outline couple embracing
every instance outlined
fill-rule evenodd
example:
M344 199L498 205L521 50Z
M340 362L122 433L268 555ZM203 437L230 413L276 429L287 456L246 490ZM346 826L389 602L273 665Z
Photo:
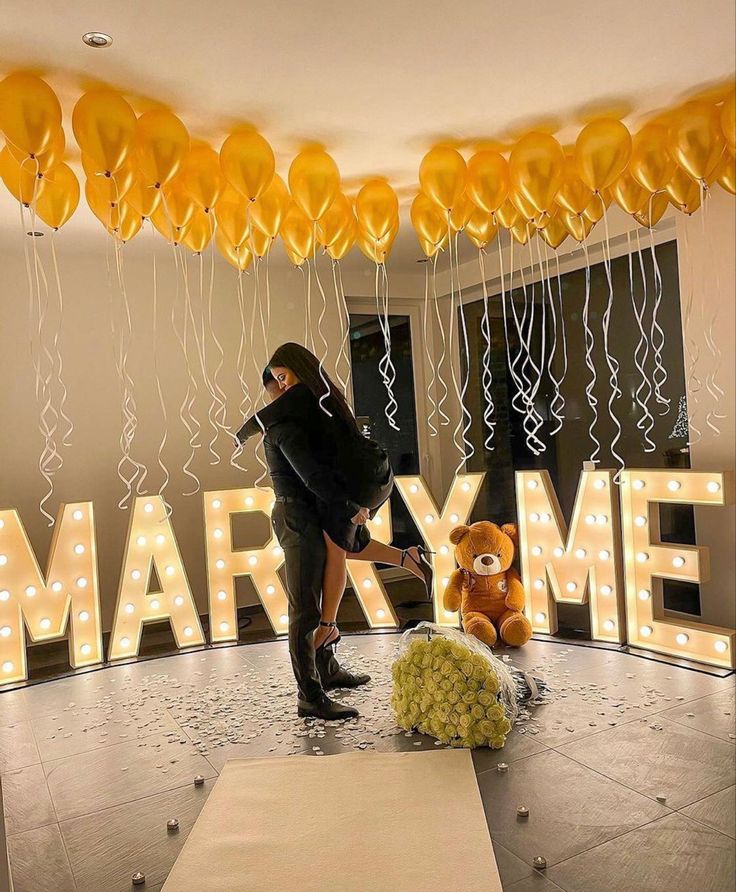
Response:
M271 521L284 553L289 609L289 650L298 692L298 715L329 720L357 717L357 710L330 699L328 690L357 687L370 681L369 675L352 673L340 667L334 650L341 637L335 620L347 582L346 559L404 567L420 579L431 593L433 572L428 553L422 545L403 550L372 540L365 524L391 495L393 476L387 456L377 444L363 437L342 392L331 380L312 353L300 345L289 342L276 349L261 377L271 403L247 420L236 436L240 442L261 434L276 499Z

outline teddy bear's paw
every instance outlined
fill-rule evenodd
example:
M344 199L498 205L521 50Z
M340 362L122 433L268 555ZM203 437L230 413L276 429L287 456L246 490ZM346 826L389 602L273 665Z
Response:
M501 621L500 629L500 635L503 642L510 646L521 646L528 642L532 635L532 628L528 619L522 613L514 613Z
M496 631L490 619L484 614L477 612L468 612L463 617L463 627L466 633L475 637L490 647L496 643L497 637Z

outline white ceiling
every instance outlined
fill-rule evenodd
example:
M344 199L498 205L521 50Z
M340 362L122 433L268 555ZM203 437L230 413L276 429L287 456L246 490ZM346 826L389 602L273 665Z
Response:
M455 139L468 152L485 141L507 141L531 125L549 127L562 141L571 140L585 117L604 109L623 116L633 125L645 114L723 82L736 69L735 6L732 0L614 0L585 3L563 0L548 4L502 0L373 0L369 2L283 0L272 4L225 0L160 0L118 3L3 0L0 34L0 74L22 67L36 68L56 89L68 117L81 90L99 80L120 88L140 111L151 99L168 104L185 122L194 136L210 139L216 148L232 123L246 121L256 124L273 144L282 174L302 143L319 139L334 156L350 188L371 174L385 174L407 199L415 187L420 158L438 137ZM395 248L394 264L413 263L419 251L406 225ZM92 29L106 31L115 39L110 49L94 50L82 44L81 34ZM0 190L0 230L17 225L17 208L4 190ZM82 236L94 222L84 208L67 226Z

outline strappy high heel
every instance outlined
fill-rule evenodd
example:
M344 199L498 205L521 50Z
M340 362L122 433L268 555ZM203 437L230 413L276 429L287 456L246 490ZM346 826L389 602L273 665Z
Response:
M334 629L338 631L336 638L330 638L330 633L328 633L327 639L315 649L318 651L330 646L336 645L340 642L341 638L336 621L326 622L320 620L319 625L322 627Z
M421 545L415 546L418 553L418 560L413 557L410 553L410 549L403 549L401 553L401 561L400 566L404 568L406 558L411 559L417 566L422 574L427 594L427 599L431 601L432 597L434 572L431 560L426 556L435 554L435 552L428 550Z

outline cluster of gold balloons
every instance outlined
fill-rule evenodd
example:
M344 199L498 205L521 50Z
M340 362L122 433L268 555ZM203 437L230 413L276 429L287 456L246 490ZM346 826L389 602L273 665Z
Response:
M214 239L221 254L240 271L248 267L254 257L265 257L279 235L293 264L300 265L313 255L318 244L335 260L341 260L356 243L372 261L382 264L391 248L399 226L397 195L386 181L375 179L364 184L354 205L341 190L341 177L335 161L319 146L308 147L296 156L289 168L288 187L275 171L275 154L265 138L253 130L238 130L226 138L219 153L205 143L192 141L184 124L169 110L154 109L137 116L123 95L102 87L83 94L73 109L72 128L79 147L85 176L84 195L91 210L111 234L125 243L135 236L146 218L169 242L180 243L199 253ZM77 208L81 189L73 170L63 162L65 144L60 103L51 87L35 75L15 73L0 81L0 127L8 143L0 155L0 174L11 193L55 230L64 225Z
M495 239L499 226L508 229L513 239L524 245L535 232L556 250L569 235L581 243L613 201L645 227L653 227L670 204L690 215L699 208L704 190L716 183L736 195L736 116L734 93L720 105L696 99L650 122L632 137L624 123L610 117L594 120L582 129L573 147L566 151L552 135L539 132L526 133L514 146L508 159L498 152L484 149L467 161L451 146L437 146L424 156L419 169L420 192L412 202L411 219L424 254L431 258L445 244L450 234L463 231L479 249Z

